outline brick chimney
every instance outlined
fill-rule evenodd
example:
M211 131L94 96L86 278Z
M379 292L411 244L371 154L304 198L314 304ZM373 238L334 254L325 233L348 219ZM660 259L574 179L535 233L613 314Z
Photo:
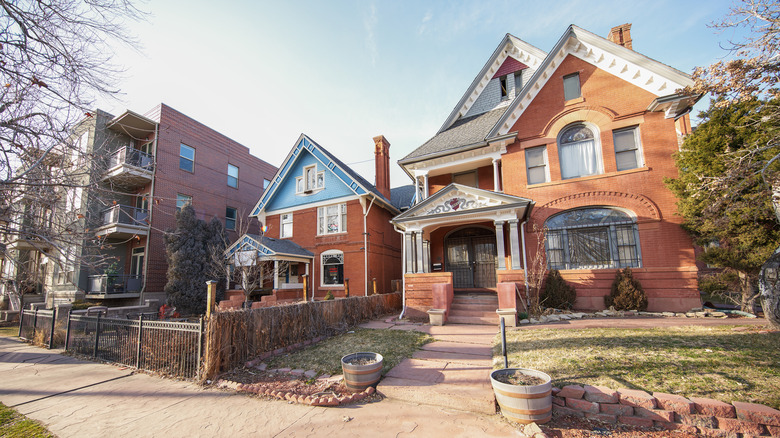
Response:
M373 138L375 145L375 187L383 196L389 200L390 198L389 150L390 144L384 136L381 135Z
M612 28L607 38L611 41L632 50L632 40L630 35L631 23L627 23Z

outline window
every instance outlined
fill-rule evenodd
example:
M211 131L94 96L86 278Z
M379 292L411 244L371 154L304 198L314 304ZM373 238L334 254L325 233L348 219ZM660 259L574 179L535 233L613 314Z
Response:
M546 146L526 149L525 153L527 172L527 180L529 185L543 183L548 181L547 160Z
M522 88L522 70L514 73L515 87L515 97L517 97L519 93Z
M236 208L230 207L226 207L226 215L225 228L228 230L235 230L236 228L237 212Z
M180 169L190 172L194 172L194 161L195 149L184 144L181 144L180 147L180 164L179 162Z
M508 91L507 76L500 76L499 80L501 95L501 99L503 100L508 98Z
M234 166L235 165L228 164L227 175L228 173L227 182L228 186L235 188L239 187L238 186L238 175L239 171L238 167Z
M455 183L471 187L478 188L478 182L477 171L471 171L467 172L453 174L452 180L454 184Z
M288 238L293 236L293 216L291 212L287 214L282 214L280 219L281 225L280 237L284 238Z
M549 269L595 269L637 267L641 267L641 255L636 220L624 212L613 208L600 207L572 210L550 217L545 223L547 233L545 245L548 257Z
M322 235L346 232L346 203L332 205L318 208L318 234Z
M559 158L560 162L562 179L567 179L602 173L602 169L600 147L593 130L582 124L577 124L568 127L563 130L559 136L558 140Z
M322 285L327 285L332 286L339 285L343 285L343 269L344 259L343 252L335 250L324 251L321 255L322 275Z
M192 197L188 195L178 194L177 195L176 206L177 212L181 210L184 206L189 205L191 205L192 201Z
M271 181L267 179L264 179L263 182L263 189L265 189L270 185Z
M642 154L640 150L639 131L637 127L630 128L613 131L613 137L617 170L619 171L637 168L643 166Z
M574 99L581 97L581 93L579 73L574 73L563 77L564 95L564 100L566 101Z
M324 188L324 171L317 171L316 165L304 167L302 175L296 178L296 194L309 194L316 190L318 191Z

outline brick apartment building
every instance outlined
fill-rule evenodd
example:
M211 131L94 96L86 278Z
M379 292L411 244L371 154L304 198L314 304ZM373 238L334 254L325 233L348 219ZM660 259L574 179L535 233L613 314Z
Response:
M69 198L68 210L75 210L81 219L82 233L101 242L101 255L114 258L117 263L104 263L99 266L85 265L82 251L86 251L84 242L76 242L62 254L55 254L44 247L33 247L26 250L41 253L39 270L45 274L39 291L49 306L62 302L85 299L100 301L108 305L139 304L150 298L164 304L167 267L163 237L164 232L174 228L176 211L188 202L192 204L199 218L208 221L215 217L223 221L231 241L237 238L235 227L239 217L246 216L276 171L275 167L252 155L248 148L164 104L160 104L143 115L128 110L116 117L100 110L84 119L75 130L83 151L98 162L98 172ZM13 278L13 272L8 272L5 278ZM14 266L7 263L6 268L12 271ZM58 264L52 257L62 257Z
M432 283L449 283L457 291L496 290L498 283L516 283L522 291L527 273L535 259L539 234L535 230L546 229L544 244L548 269L559 269L565 280L577 289L576 309L602 309L617 269L630 266L648 294L650 310L683 311L700 306L694 250L691 240L681 228L674 197L664 184L664 178L677 176L673 156L690 127L688 112L697 98L676 93L691 82L690 76L632 50L629 23L612 29L607 39L571 25L548 54L511 35L505 36L435 136L398 162L416 183L418 203L392 221L404 234L405 305L410 316L422 317L433 306Z
M390 292L392 280L401 278L401 238L389 221L409 205L411 186L391 190L389 172L389 144L383 136L374 138L376 184L372 185L324 148L305 135L301 135L251 213L266 227L265 235L246 235L230 248L230 253L250 251L255 262L268 264L276 273L264 286L272 292L271 300L303 298L303 274L310 279L307 293L309 298L321 299L329 292L335 297L345 297L348 285L350 296L374 293L374 283L378 293Z

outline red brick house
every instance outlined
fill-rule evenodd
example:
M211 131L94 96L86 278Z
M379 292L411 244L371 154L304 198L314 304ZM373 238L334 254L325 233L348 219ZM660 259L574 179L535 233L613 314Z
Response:
M391 280L400 279L401 236L393 228L389 221L401 212L400 197L405 188L390 190L389 171L389 144L383 136L375 137L376 184L372 185L324 148L305 135L301 135L251 213L264 225L264 234L245 236L228 250L230 254L240 251L256 251L257 260L274 265L273 284L267 286L273 289L275 296L285 289L284 298L303 298L303 275L309 276L307 297L322 298L329 292L335 297L344 297L348 291L351 296L371 294L391 291Z
M650 310L684 311L700 306L694 250L691 240L681 228L673 194L664 185L663 178L677 176L673 157L684 135L691 132L688 113L697 98L676 92L692 82L688 75L633 51L629 23L612 29L607 39L571 25L548 54L511 35L504 37L435 136L398 162L415 183L418 203L392 221L404 234L405 303L409 315L422 317L433 305L431 284L448 283L457 291L495 291L499 282L517 283L522 290L537 247L537 230L546 229L545 249L548 269L557 269L577 289L576 309L602 309L617 269L630 266L648 294Z

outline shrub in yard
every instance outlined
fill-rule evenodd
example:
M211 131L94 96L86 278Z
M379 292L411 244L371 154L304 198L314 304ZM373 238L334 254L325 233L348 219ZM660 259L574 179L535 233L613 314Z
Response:
M634 278L630 267L623 270L618 270L609 295L605 297L605 304L607 308L613 307L617 310L636 310L643 311L647 309L648 303L647 297L639 281Z
M324 300L334 300L334 297L330 290L325 294Z
M576 290L563 279L558 270L550 270L547 275L545 281L540 297L540 302L543 306L559 309L571 309L576 299Z

